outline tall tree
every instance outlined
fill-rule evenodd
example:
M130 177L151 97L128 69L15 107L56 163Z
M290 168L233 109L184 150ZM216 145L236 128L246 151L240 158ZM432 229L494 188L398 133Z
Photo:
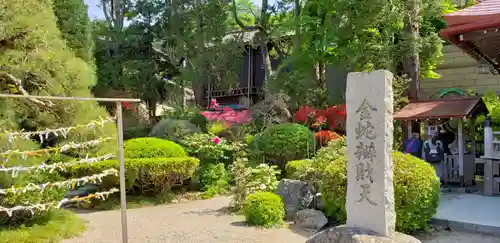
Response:
M87 7L83 0L54 0L53 5L54 11L57 21L58 26L68 46L74 50L77 57L79 57L88 62L91 62L93 58L93 51L94 45L91 32L92 28L90 20L88 16Z

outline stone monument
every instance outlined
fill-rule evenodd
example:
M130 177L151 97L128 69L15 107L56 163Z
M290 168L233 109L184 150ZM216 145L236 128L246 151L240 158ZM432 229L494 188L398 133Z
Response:
M325 230L311 237L306 243L360 243L364 242L379 243L415 243L420 241L410 236L395 232L395 226L396 216L394 202L393 175L392 147L393 139L393 97L392 84L393 76L389 71L380 70L369 73L349 73L347 80L346 96L347 112L347 141L348 153L347 176L348 180L346 205L347 215L347 225Z

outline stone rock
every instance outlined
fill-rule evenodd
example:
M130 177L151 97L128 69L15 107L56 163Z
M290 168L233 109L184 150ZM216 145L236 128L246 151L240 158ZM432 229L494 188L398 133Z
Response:
M326 229L312 236L305 243L423 243L416 238L412 236L403 234L398 232L395 233L394 237L390 238L379 236L373 231L356 228L349 227L345 226L338 226L338 227Z
M294 221L294 223L298 226L303 229L308 229L319 230L323 228L328 222L328 220L324 214L320 211L312 209L305 209L297 212Z
M337 226L339 227L330 228L320 232L314 235L305 242L308 243L421 243L421 241L411 236L396 232L394 237L390 238L384 237L379 236L373 231L350 227L342 226Z
M313 187L304 182L298 180L282 179L279 183L277 187L276 194L280 195L284 201L286 213L286 218L289 220L293 220L295 216L298 211L305 208L309 208L314 198Z

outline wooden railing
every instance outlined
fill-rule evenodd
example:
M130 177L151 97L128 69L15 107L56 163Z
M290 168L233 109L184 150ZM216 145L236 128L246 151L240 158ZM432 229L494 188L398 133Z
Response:
M254 95L262 93L261 92L261 87L254 86L249 89L247 88L239 88L224 90L216 90L206 91L205 94L206 97L215 98L225 97L236 96Z

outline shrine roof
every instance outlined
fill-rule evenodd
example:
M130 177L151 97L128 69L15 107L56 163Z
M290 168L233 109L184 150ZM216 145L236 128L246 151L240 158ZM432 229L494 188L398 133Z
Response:
M488 63L493 74L500 74L500 64L498 61L500 58L500 45L498 44L500 39L500 33L498 30L500 27L500 0L484 0L470 7L451 13L443 16L449 27L440 31L442 37L458 47L478 61Z
M460 97L460 98L425 100L414 101L409 104L399 111L394 116L394 120L417 120L436 119L459 118L469 118L487 114L489 113L487 108L481 97Z

